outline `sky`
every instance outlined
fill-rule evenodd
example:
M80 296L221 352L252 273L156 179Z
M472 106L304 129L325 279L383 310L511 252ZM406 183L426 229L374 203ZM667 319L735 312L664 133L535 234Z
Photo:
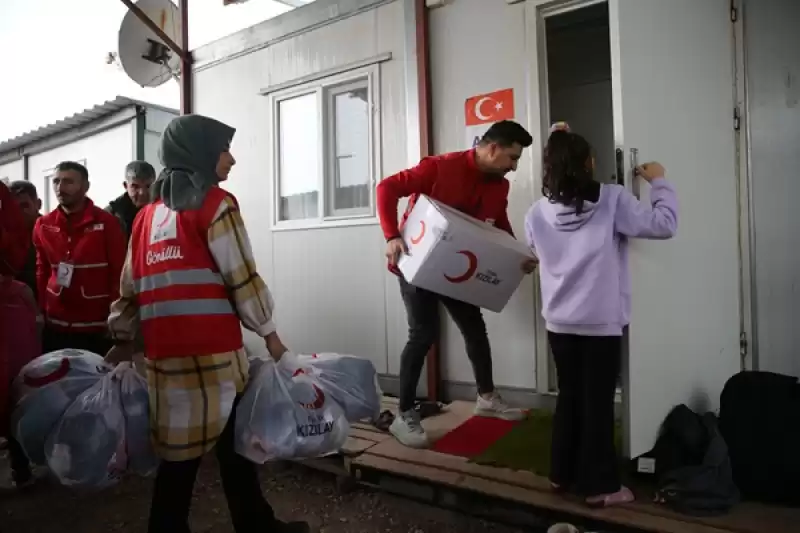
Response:
M157 88L142 88L132 82L120 68L104 62L108 52L117 52L119 27L127 9L120 0L0 0L0 42L2 74L0 78L0 142L51 123L118 96L126 96L175 108L179 107L179 84L172 80ZM271 0L250 0L243 4L224 6L222 0L189 0L190 48L195 48L288 11L289 7Z

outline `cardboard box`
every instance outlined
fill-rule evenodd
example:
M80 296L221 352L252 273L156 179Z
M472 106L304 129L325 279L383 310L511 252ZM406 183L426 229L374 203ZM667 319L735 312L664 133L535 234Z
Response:
M407 281L412 285L493 311L501 312L525 275L522 269L522 264L533 257L527 246L491 224L477 220L426 196L420 196L404 225L403 234L409 253L400 259L398 266Z

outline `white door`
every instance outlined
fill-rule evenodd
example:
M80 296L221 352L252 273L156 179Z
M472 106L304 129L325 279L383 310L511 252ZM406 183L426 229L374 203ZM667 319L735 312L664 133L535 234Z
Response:
M634 457L651 449L661 422L672 407L682 402L699 409L716 409L725 380L740 370L739 341L739 261L737 239L737 182L733 119L733 47L729 0L609 0L616 145L623 149L628 187L630 183L631 149L638 150L638 161L658 160L666 166L668 179L676 186L680 203L678 236L669 242L631 242L630 265L632 280L632 321L629 333L629 358L624 376L628 452ZM640 189L642 200L647 200L647 186L633 183L633 190Z

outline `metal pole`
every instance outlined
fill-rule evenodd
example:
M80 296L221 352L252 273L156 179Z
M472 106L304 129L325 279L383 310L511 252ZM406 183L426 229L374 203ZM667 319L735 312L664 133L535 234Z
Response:
M420 153L421 157L427 157L433 153L431 86L431 77L428 9L425 0L415 0L415 39L417 54L417 69L419 118ZM443 397L441 369L440 346L441 334L438 334L436 340L427 353L427 387L428 399L432 401L441 401ZM438 313L441 318L441 306L439 306Z
M181 56L181 68L180 72L181 94L181 114L191 114L193 107L193 89L192 80L193 76L192 69L192 55L189 48L188 0L179 0L179 9L181 17L181 47L184 52Z

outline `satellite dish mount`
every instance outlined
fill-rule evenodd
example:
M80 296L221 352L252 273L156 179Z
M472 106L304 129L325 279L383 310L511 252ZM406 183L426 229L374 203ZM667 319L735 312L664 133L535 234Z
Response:
M179 80L181 85L181 111L185 114L191 112L191 71L192 57L188 47L188 0L180 0L180 9L170 0L139 0L134 4L134 0L121 0L128 8L119 30L119 50L118 57L123 69L132 80L142 87L156 87L171 79Z

